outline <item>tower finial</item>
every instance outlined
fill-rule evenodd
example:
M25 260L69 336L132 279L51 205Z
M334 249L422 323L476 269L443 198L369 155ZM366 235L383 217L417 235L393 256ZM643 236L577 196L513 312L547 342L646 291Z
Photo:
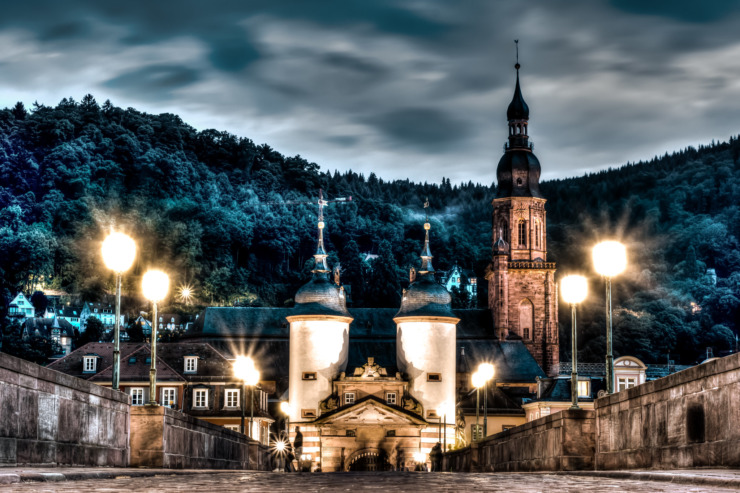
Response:
M432 265L432 259L433 257L430 250L429 241L429 231L431 227L429 220L428 210L429 206L429 201L427 196L424 205L426 219L424 224L425 234L425 242L420 256L422 260L422 264L418 272L420 274L434 273L434 269Z
M520 67L519 60L518 44L519 40L517 39L515 39L516 55L516 60L515 69L518 71Z
M315 273L328 273L329 269L327 263L327 254L324 247L323 232L325 225L323 215L323 207L329 203L323 199L323 190L320 189L318 203L319 207L318 224L319 235L317 249L314 255L315 262L315 266L312 272Z

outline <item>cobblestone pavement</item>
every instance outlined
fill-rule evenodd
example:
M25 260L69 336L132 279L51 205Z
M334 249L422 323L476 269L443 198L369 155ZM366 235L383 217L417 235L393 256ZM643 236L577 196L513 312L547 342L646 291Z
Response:
M191 492L251 492L255 491L286 492L344 491L357 492L367 491L398 492L475 492L487 491L512 492L574 492L578 493L603 492L675 492L738 491L737 489L652 481L644 481L581 476L544 474L464 473L347 473L301 474L215 472L207 474L125 478L44 483L31 483L0 485L0 491L27 492L109 492L124 491L132 493L139 492L159 492L166 493L186 491Z

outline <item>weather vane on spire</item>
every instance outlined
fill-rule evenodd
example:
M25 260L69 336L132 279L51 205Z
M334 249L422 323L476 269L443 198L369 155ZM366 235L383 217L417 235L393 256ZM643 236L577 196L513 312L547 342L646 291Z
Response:
M425 199L424 206L423 206L425 210L425 223L428 223L429 221L428 209L430 205L429 206L429 201L427 196Z
M516 55L516 62L515 67L517 71L519 70L520 66L519 61L518 44L519 40L517 39L515 39Z

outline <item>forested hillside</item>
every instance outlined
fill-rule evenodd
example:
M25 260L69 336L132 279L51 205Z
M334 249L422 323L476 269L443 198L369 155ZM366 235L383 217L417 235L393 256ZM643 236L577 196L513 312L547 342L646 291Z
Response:
M140 251L133 271L124 278L124 291L132 296L139 292L140 275L153 265L171 272L174 285L193 284L199 304L290 305L295 290L306 280L316 239L316 205L282 203L315 201L321 187L330 198L352 195L352 202L332 205L326 210L327 244L331 264L341 261L343 282L351 286L355 306L398 306L409 268L417 261L423 237L424 199L429 197L435 268L445 269L456 263L483 276L490 254L490 202L495 194L495 186L470 183L453 186L445 177L436 184L381 180L374 175L328 172L298 156L287 157L265 145L214 130L197 131L172 114L151 115L96 102L89 94L80 103L67 98L54 108L36 104L29 112L22 104L0 111L0 292L6 306L13 293L39 286L61 289L93 302L112 289L113 278L100 261L99 244L112 227L126 232L136 239ZM629 244L630 270L615 281L615 350L651 361L665 361L666 355L686 363L695 361L707 346L717 351L733 349L740 316L740 209L740 142L726 142L586 176L541 184L548 201L548 259L559 262L559 274L579 271L592 277L592 292L580 315L582 358L601 362L604 344L603 286L591 269L590 248L599 238L616 237ZM561 306L562 359L569 355L569 309ZM362 259L365 252L378 255L371 270ZM492 168L499 158L498 148L490 150ZM708 267L716 270L716 284L705 274ZM485 291L478 301L485 306Z

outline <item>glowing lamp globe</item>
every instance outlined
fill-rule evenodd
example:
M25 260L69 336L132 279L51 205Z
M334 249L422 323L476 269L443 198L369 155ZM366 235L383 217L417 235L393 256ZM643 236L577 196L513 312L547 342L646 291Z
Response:
M144 296L149 300L156 303L164 299L167 294L169 286L169 277L164 272L157 270L153 270L145 273L142 281L142 285Z
M480 372L474 372L472 376L472 383L475 388L480 388L484 386L485 382L485 380L483 376Z
M489 381L493 378L495 373L494 366L489 363L481 363L478 368L478 371L482 376L485 382Z
M284 414L289 415L291 411L291 407L289 403L287 401L283 401L282 403L281 401L280 408L281 410Z
M564 277L561 281L561 292L564 301L569 304L577 304L582 302L587 295L588 289L588 283L585 277L577 275L571 275Z
M260 372L256 370L254 362L252 358L246 356L240 355L236 359L233 365L234 376L243 381L246 385L251 386L255 385L259 382Z
M605 277L610 278L620 274L626 269L627 262L626 249L624 245L615 241L606 241L596 245L592 252L595 270L601 275Z
M102 247L102 254L104 262L107 268L117 273L122 273L128 270L132 266L136 252L136 244L130 237L122 233L114 232L109 235L104 241Z
M275 449L279 452L284 452L286 447L284 442L280 440L275 443Z

